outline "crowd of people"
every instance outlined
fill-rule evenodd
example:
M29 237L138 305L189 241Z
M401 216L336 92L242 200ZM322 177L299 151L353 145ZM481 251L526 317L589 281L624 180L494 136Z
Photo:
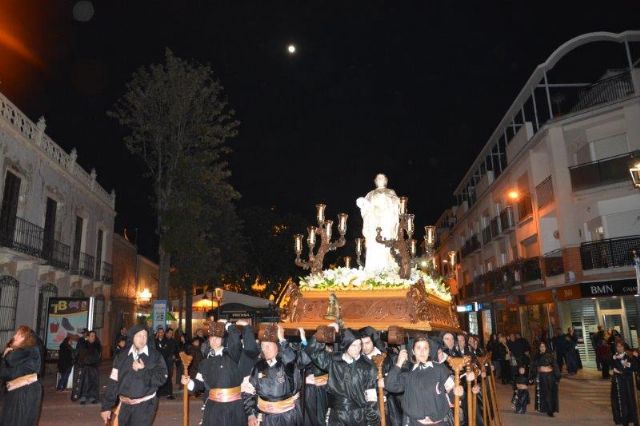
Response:
M115 339L113 363L101 401L98 368L103 350L94 332L89 331L74 344L67 339L60 346L58 391L64 390L73 366L72 400L82 403L102 403L101 416L105 423L117 416L120 426L153 424L160 396L173 398L173 384L178 383L203 401L202 425L238 426L330 425L379 426L382 411L389 426L452 425L457 415L460 425L467 425L473 415L478 426L499 415L490 377L494 376L513 389L511 404L516 413L525 414L530 403L536 411L552 417L559 411L558 386L564 366L571 375L581 367L574 330L534 342L533 346L520 335L492 335L485 346L479 336L446 332L436 336L413 333L400 344L389 344L383 337L384 333L371 327L356 330L329 324L325 330L307 338L304 329L295 330L295 337L286 336L282 325L271 325L257 332L246 322L230 323L222 320L211 322L208 330L198 330L192 339L179 332L162 328L153 333L143 324L121 329ZM22 325L4 350L0 368L0 377L6 384L6 394L0 419L0 426L11 424L36 425L43 389L38 378L41 370L42 354L35 333ZM611 404L615 424L638 424L634 376L638 373L638 352L632 352L619 335L599 329L593 344L611 351L600 357L599 368L611 376ZM193 359L186 370L181 364L179 352L188 353ZM469 363L462 370L452 361L461 359Z

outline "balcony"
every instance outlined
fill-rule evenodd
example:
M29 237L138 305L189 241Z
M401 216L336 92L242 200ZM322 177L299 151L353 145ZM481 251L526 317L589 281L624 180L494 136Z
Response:
M72 274L76 275L80 275L89 278L94 278L94 268L95 260L93 256L87 254L82 252L77 252L74 256L71 267Z
M0 228L0 243L1 245L26 254L37 257L42 257L44 234L44 229L34 224L19 217L15 217L14 220L3 218Z
M511 206L506 206L500 213L500 220L501 232L505 232L514 228L515 224L513 209Z
M492 239L492 234L490 225L489 225L482 229L482 239L483 245L485 245L489 243Z
M550 204L554 203L554 194L553 189L552 178L553 177L549 176L536 187L536 193L537 199L538 209L541 209Z
M497 295L507 293L516 285L533 281L540 280L542 276L539 257L524 259L519 259L496 269L475 277L472 282L465 286L465 297L479 297L487 295Z
M580 252L583 270L588 270L602 268L633 266L633 259L632 250L640 251L640 236L632 236L630 237L607 239L584 243L580 245Z
M518 221L522 222L526 219L532 216L533 212L533 209L531 195L527 193L527 194L522 195L516 203L518 214Z
M461 256L463 257L467 256L475 251L480 249L481 245L477 235L472 235L469 239L465 241L464 245L461 250Z
M101 267L101 274L100 281L107 283L111 283L113 282L112 275L112 265L109 263L105 262L101 262L102 266Z
M628 153L574 166L569 168L571 178L572 188L574 192L606 185L613 184L630 180L629 169L633 162L637 160L640 155L639 151Z
M564 266L562 253L562 249L558 249L544 254L543 258L544 271L544 275L548 277L564 274Z
M579 111L601 104L611 102L633 95L634 91L630 73L628 72L623 72L611 77L600 80L585 88L581 89L577 96L578 100L575 105L571 108L571 112Z
M50 247L46 248L44 252L44 257L50 265L61 269L68 270L70 266L70 246L60 242L54 239Z

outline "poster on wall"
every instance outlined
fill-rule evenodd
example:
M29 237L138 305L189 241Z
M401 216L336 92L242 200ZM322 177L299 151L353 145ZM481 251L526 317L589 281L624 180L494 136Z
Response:
M66 337L70 337L73 347L85 329L90 329L92 325L92 307L93 298L49 298L46 334L46 347L48 359L57 359L60 345Z
M166 328L167 313L168 309L168 304L166 300L158 300L153 303L153 328L152 332L155 333L158 328L162 327L163 329Z

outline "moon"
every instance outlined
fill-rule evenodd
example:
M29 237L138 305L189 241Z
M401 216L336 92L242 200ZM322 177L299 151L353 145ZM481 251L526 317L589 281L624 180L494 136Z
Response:
M296 46L293 44L289 44L287 48L288 53L291 54L295 54L296 52Z

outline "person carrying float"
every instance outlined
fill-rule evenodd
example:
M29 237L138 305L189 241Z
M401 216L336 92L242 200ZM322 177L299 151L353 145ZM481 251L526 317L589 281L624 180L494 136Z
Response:
M205 358L199 364L195 380L191 380L188 375L183 375L181 381L182 385L187 385L189 391L196 392L205 392L206 396L203 409L202 426L234 426L247 424L247 417L244 410L241 392L241 387L244 377L248 376L253 366L253 361L259 351L255 339L253 328L243 321L238 321L235 325L222 320L211 322L209 326L208 351ZM237 326L242 326L242 337L240 332Z

